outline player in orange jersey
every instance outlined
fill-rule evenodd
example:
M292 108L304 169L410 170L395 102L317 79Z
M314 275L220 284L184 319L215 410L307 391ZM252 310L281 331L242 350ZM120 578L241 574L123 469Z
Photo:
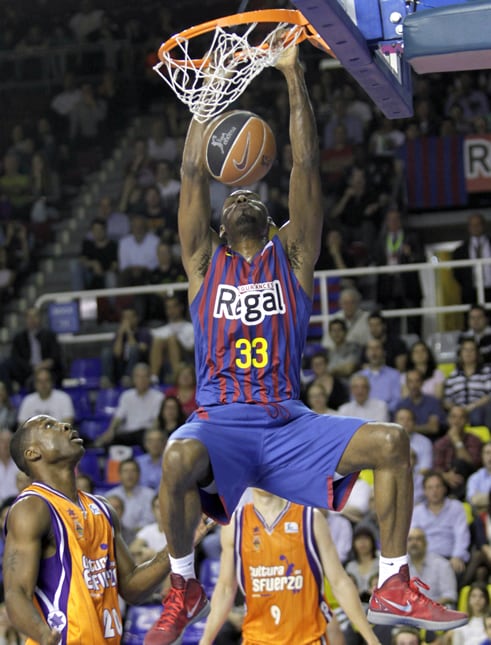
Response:
M84 643L91 644L101 643L120 644L123 629L118 600L118 593L129 603L140 603L158 586L169 572L169 563L166 549L149 561L136 566L121 536L121 529L115 512L103 498L76 489L75 468L84 453L83 440L71 425L42 414L29 419L18 428L11 441L11 454L18 467L33 479L33 483L22 491L10 509L6 522L6 541L4 555L4 579L6 604L9 617L15 628L29 637L26 643L44 645ZM203 524L202 535L207 530Z
M230 524L221 529L222 550L219 577L211 601L211 610L200 645L211 645L231 610L238 585L245 597L246 612L243 624L243 645L285 645L294 642L298 645L319 645L327 643L326 628L331 616L331 610L324 596L324 576L328 578L335 596L366 642L372 645L379 645L378 639L369 625L354 584L341 565L325 518L319 510L291 503L284 499L255 488L253 492L253 503L247 504L236 512Z

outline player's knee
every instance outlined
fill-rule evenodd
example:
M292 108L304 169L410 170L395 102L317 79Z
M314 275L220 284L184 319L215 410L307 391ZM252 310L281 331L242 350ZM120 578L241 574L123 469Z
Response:
M198 441L191 439L179 440L168 443L164 452L162 466L163 472L163 476L167 483L182 484L194 483L198 481L208 469L209 463L208 455L205 446Z
M393 423L384 423L379 425L383 443L383 448L381 452L386 462L396 464L404 463L409 461L410 452L408 435L400 425Z

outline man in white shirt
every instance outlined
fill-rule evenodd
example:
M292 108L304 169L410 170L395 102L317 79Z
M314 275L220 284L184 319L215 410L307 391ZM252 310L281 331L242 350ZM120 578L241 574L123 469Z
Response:
M479 212L474 212L469 215L467 223L467 236L459 246L454 251L452 257L453 260L491 258L491 240L489 236L486 232L486 221L483 214ZM477 274L481 269L477 267L460 267L452 269L454 276L461 286L461 301L470 304L478 301L476 288L477 284L476 280ZM486 301L491 300L491 263L483 267L484 296Z
M120 280L123 286L130 286L139 285L145 283L149 277L151 271L158 267L157 249L159 242L158 236L148 230L148 226L147 219L142 214L133 214L131 218L131 233L120 240L118 250L119 262Z
M22 423L31 417L39 415L51 416L65 423L73 423L74 419L74 409L72 399L66 392L53 388L53 381L51 373L48 369L40 368L35 370L34 382L35 392L27 395L23 400L20 406L17 419L19 423Z
M358 417L366 420L389 421L389 413L387 405L384 401L376 399L370 398L370 384L368 379L364 374L356 373L350 378L350 388L352 400L340 406L338 410L338 415Z
M470 476L466 483L466 500L475 506L482 505L482 499L488 500L491 489L491 442L487 441L482 447L481 457L483 466L471 475Z
M13 435L11 431L7 429L0 429L0 504L9 497L16 496L19 492L17 487L16 478L19 471L10 454L10 441Z
M360 309L361 295L355 288L347 288L342 290L339 299L340 311L333 315L333 319L341 319L345 321L347 329L346 341L357 343L361 346L365 346L371 337L370 330L368 324L369 312ZM323 338L322 344L328 348L333 347L333 342L329 335Z
M164 396L162 392L151 388L150 373L149 365L143 363L139 363L134 367L132 376L134 387L123 392L120 396L117 409L108 428L95 442L95 446L102 446L112 443L127 445L143 445L144 431L152 425L158 415Z
M180 366L184 360L192 360L194 349L194 329L192 323L185 319L183 302L178 295L166 297L164 302L167 321L165 325L152 329L152 344L150 354L151 381L158 382L163 380L163 372L166 362L169 364L172 378L176 376Z

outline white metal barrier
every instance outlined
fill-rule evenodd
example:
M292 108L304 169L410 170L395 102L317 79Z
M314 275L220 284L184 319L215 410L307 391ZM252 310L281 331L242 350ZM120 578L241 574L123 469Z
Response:
M320 313L311 317L311 323L322 323L323 334L327 334L330 313L328 307L328 278L334 277L342 278L374 276L384 274L418 271L424 288L426 280L432 280L433 283L428 291L435 293L436 275L439 270L461 267L476 267L476 280L477 302L486 306L484 291L484 279L483 270L486 265L491 265L491 257L478 260L439 261L435 256L430 262L392 266L371 266L340 270L317 271L314 276L319 279ZM39 308L50 302L66 302L77 300L103 298L130 295L137 295L163 293L171 293L187 290L187 283L179 283L120 288L47 293L37 298L35 305ZM465 304L437 305L433 302L418 308L383 310L384 317L391 318L413 316L433 316L438 314L466 312L470 306ZM111 332L95 332L97 333L59 334L59 341L65 344L76 344L109 340L114 336Z

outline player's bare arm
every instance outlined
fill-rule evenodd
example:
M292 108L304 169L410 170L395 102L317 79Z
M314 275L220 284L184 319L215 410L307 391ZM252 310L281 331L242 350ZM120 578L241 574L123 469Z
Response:
M367 620L366 615L360 601L357 589L340 562L326 519L317 508L314 512L314 534L319 552L324 573L330 583L333 593L348 617L369 645L380 645L379 641Z
M189 280L189 301L193 299L199 289L214 249L219 242L218 237L210 228L211 220L211 210L209 188L209 176L204 161L202 148L206 125L192 119L189 126L183 153L181 168L181 185L178 215L178 224L183 264Z
M288 253L293 269L307 293L312 294L313 272L320 250L323 214L322 209L322 194L319 167L319 147L315 119L305 83L303 69L298 58L298 48L294 47L285 51L275 65L284 75L287 83L290 106L290 135L293 163L290 179L289 198L289 222L280 230L280 238Z
M61 634L50 628L43 619L34 605L33 599L41 558L49 555L51 524L51 518L47 505L40 499L32 497L17 502L11 509L8 516L7 533L3 562L6 607L12 625L18 630L42 645L54 645L61 641Z
M226 620L233 606L237 590L237 582L235 568L234 545L234 521L221 528L221 545L220 570L218 579L211 600L211 610L207 620L204 632L199 645L212 645L216 636Z

